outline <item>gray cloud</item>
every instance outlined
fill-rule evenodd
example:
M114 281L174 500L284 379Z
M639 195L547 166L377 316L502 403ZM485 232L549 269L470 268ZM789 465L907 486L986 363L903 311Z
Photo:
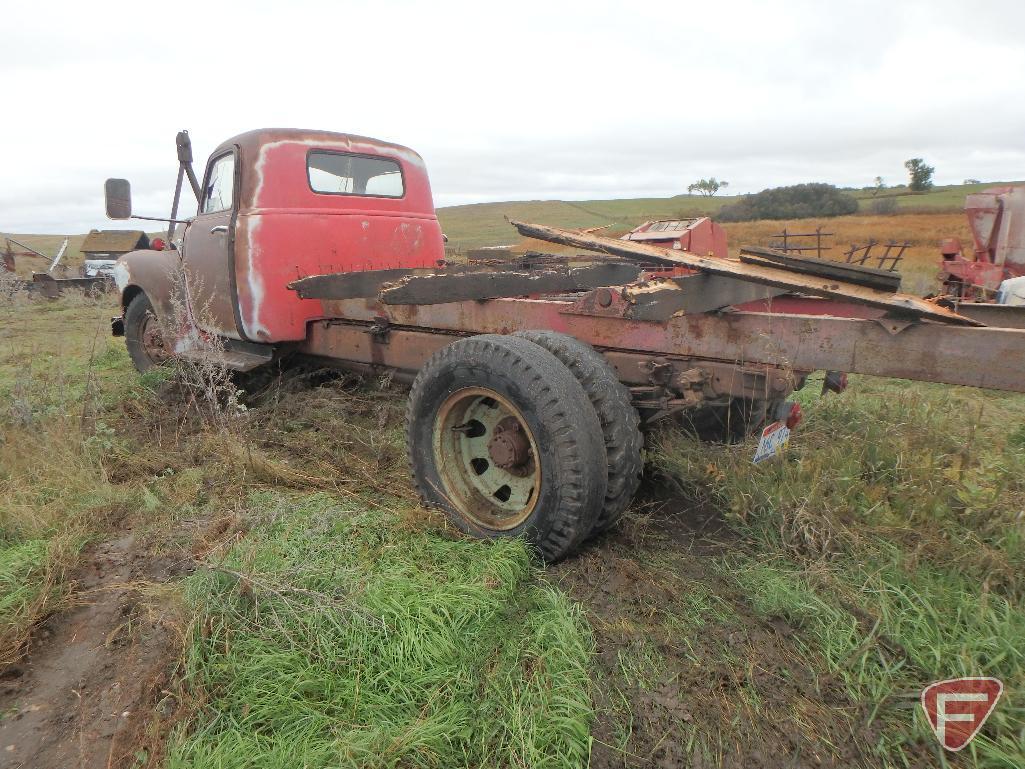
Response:
M175 175L173 137L179 128L191 129L198 159L227 136L265 124L316 127L377 136L410 145L425 155L438 205L510 199L678 195L695 178L715 174L739 193L802 180L864 186L879 174L892 184L904 180L903 160L920 155L937 167L937 181L1025 178L1025 42L1025 5L1015 2L914 2L553 3L525 2L501 9L481 3L369 2L357 5L320 2L212 4L188 0L176 7L176 30L168 29L165 9L126 2L23 4L5 11L5 53L0 65L6 105L0 129L0 231L75 232L103 225L101 187L107 175L132 179L138 212L166 214Z

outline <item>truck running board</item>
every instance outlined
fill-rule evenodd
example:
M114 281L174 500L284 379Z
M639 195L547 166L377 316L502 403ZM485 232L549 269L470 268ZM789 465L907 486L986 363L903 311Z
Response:
M273 361L275 350L272 346L245 342L229 339L222 339L222 348L210 346L204 346L176 351L175 356L187 360L221 367L245 373Z

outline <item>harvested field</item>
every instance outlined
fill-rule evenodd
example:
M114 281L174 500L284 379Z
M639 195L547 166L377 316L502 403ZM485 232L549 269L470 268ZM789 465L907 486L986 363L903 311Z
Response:
M864 246L871 240L884 244L892 242L909 244L897 269L903 276L902 289L912 294L921 295L937 291L939 287L936 277L940 262L939 242L946 237L958 237L967 248L971 247L971 234L963 211L937 213L900 213L890 216L878 216L856 215L822 219L807 219L775 222L763 221L725 224L732 254L745 245L766 245L780 239L776 237L785 228L791 233L812 233L820 226L825 233L833 233L833 237L824 239L832 248L823 254L824 258L843 261L845 252L853 245ZM800 240L800 245L814 245L814 238ZM880 256L882 251L878 246L872 252ZM870 261L868 266L876 266L876 262Z

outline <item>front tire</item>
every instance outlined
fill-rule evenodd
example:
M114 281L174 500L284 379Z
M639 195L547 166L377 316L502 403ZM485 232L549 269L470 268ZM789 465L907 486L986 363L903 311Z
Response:
M495 335L481 335L454 342L436 353L422 368L412 386L407 408L407 444L411 469L419 494L426 504L443 509L462 532L481 538L524 536L549 563L568 555L588 535L602 508L607 486L605 448L600 423L586 393L571 371L550 353L527 339Z
M155 366L162 365L168 360L169 352L161 324L148 297L142 293L138 293L129 303L124 315L124 334L128 353L138 373L144 373Z

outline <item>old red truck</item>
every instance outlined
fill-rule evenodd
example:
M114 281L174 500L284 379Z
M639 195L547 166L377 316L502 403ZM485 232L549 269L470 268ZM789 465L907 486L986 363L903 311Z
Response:
M124 314L113 323L140 371L176 356L215 355L227 367L245 371L285 359L304 358L347 369L391 373L412 382L406 414L410 467L424 502L443 508L463 531L484 537L524 535L548 561L562 557L590 536L615 524L632 500L642 468L642 430L662 419L685 415L703 436L730 439L772 425L776 439L800 417L787 398L815 370L837 370L1025 392L1025 330L989 327L930 302L899 294L891 276L831 262L817 265L764 249L724 259L725 242L706 220L700 225L710 237L695 235L696 219L645 227L658 236L629 233L624 239L513 222L523 235L589 250L589 258L545 257L496 265L449 262L424 161L407 147L367 138L320 131L265 128L228 139L212 153L201 178L194 175L188 134L178 134L179 172L166 247L129 252L114 268ZM130 186L113 178L106 185L108 216L131 217ZM183 179L188 179L199 203L194 217L177 218Z

